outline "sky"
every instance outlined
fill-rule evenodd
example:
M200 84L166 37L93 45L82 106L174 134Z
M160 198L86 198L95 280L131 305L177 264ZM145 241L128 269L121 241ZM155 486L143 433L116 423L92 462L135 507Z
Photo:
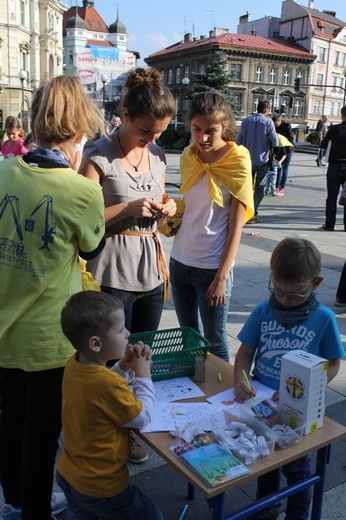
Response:
M236 33L239 17L249 12L252 20L262 18L266 15L280 17L282 1L278 0L266 0L262 2L255 0L245 0L241 1L231 0L181 0L146 1L139 0L95 0L95 7L108 26L117 19L117 4L119 8L119 19L127 28L129 49L133 51L139 51L141 58L138 62L138 66L147 66L143 60L151 54L177 42L183 39L184 34L189 32L198 37L202 35L209 36L209 32L214 26L228 29L232 33ZM330 9L336 11L336 17L346 22L346 5L345 0L314 0L314 8L321 11ZM76 5L76 0L63 1L70 7ZM297 0L298 4L308 7L308 0ZM82 5L82 0L78 0L78 5Z

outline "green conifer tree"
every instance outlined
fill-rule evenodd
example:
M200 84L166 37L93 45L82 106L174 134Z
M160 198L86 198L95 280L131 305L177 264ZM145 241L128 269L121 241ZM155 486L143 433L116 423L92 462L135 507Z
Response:
M240 109L238 101L233 92L229 84L232 79L228 71L228 61L227 54L222 51L216 51L213 57L212 64L207 67L205 73L194 73L194 80L196 82L190 90L188 97L191 98L197 93L210 90L216 90L224 94L233 109L234 115L237 119L239 117Z

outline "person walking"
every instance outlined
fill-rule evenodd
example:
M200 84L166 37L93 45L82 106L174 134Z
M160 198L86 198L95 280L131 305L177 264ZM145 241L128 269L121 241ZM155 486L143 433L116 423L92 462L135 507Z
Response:
M281 115L276 114L272 117L277 133L285 137L289 142L291 146L287 145L286 148L286 156L283 162L280 171L278 168L278 172L276 186L276 190L278 195L283 196L287 181L289 168L292 159L294 148L294 138L292 130L291 124L283 120Z
M253 198L250 155L247 149L235 144L236 125L231 108L224 96L219 93L207 91L198 94L191 100L188 115L193 141L183 152L180 163L181 177L182 184L180 190L184 195L185 209L180 227L175 237L171 251L170 270L173 299L180 326L187 326L201 332L211 343L210 352L227 361L229 356L226 328L232 282L232 271L241 237L243 225L253 216Z
M322 115L321 119L317 124L316 128L318 135L318 143L319 147L318 154L316 161L317 166L324 166L323 162L322 162L326 152L322 147L321 149L321 143L325 136L327 132L328 128L326 122L327 124L328 119L326 115Z
M326 177L327 179L327 194L325 214L325 222L322 228L326 231L333 231L336 223L337 200L340 188L346 181L346 105L341 110L341 124L331 125L321 143L321 147L326 151L329 141L331 144ZM346 206L343 206L343 221L344 229L346 232Z
M63 334L60 325L60 310L73 293L83 290L78 255L89 258L98 253L104 242L104 222L102 193L100 187L79 175L69 165L75 163L76 146L85 134L92 138L102 123L102 116L85 93L78 79L61 75L45 84L39 109L33 121L32 130L38 149L0 164L0 200L4 203L1 221L2 251L0 261L2 280L0 286L0 406L1 410L0 433L0 478L5 500L1 518L5 520L51 520L52 516L67 507L63 493L52 493L55 462L61 428L62 379L65 365L74 351Z
M252 163L252 174L254 186L254 206L255 216L247 223L259 223L263 221L258 216L258 208L264 197L265 179L269 163L269 155L270 149L278 146L278 140L273 121L268 116L270 108L270 103L266 100L261 100L258 104L256 114L246 117L242 122L236 141L238 145L242 144L249 150Z
M101 185L104 196L106 228L106 246L98 257L88 262L88 269L100 284L102 291L115 295L124 303L126 328L135 333L158 329L164 302L168 295L168 271L157 228L161 218L172 216L176 213L176 205L173 199L164 202L166 162L164 151L154 142L167 127L175 112L174 100L168 88L163 85L160 73L152 68L137 68L129 74L126 84L126 93L123 99L122 124L109 135L94 142L87 142L84 148L80 173ZM129 456L130 461L136 463L144 462L148 457L147 452L132 434Z

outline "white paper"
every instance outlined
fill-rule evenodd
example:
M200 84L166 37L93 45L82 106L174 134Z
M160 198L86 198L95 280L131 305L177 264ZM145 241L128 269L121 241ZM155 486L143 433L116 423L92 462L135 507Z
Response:
M160 401L155 402L154 416L153 419L148 426L141 430L144 433L159 431L170 431L181 428L190 423L197 423L203 430L210 430L211 426L209 420L210 415L219 411L218 407L206 402L198 403L171 403Z
M234 387L210 397L206 400L218 407L224 409L229 407L246 409L247 407L250 408L255 404L267 399L271 402L271 398L274 393L274 390L268 387L257 381L251 380L251 384L253 385L257 392L254 401L253 399L249 399L245 401L239 399L235 396Z
M156 401L162 401L169 402L191 398L201 397L205 395L195 383L191 381L190 377L182 377L161 381L154 382L155 398Z

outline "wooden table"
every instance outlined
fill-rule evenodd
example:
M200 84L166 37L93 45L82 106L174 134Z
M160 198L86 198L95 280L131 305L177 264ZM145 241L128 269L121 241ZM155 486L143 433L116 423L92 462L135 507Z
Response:
M346 428L325 416L324 427L313 433L303 437L299 444L283 450L275 450L272 458L250 467L251 472L244 476L213 488L209 487L190 470L169 448L171 441L168 432L160 432L140 434L141 438L188 481L188 498L193 498L195 488L205 497L213 514L213 520L238 520L245 519L250 515L291 495L314 484L313 502L311 519L319 520L321 516L326 466L329 461L330 447L332 443L341 439L346 436ZM225 493L233 488L241 485L259 476L284 465L309 453L317 451L317 459L315 473L309 477L262 499L228 516L225 516L224 507ZM205 401L206 398L233 387L233 366L218 358L213 355L209 354L206 361L206 382L198 385L205 394L203 398L184 400L184 402L195 401ZM218 373L222 374L222 383L218 379Z

